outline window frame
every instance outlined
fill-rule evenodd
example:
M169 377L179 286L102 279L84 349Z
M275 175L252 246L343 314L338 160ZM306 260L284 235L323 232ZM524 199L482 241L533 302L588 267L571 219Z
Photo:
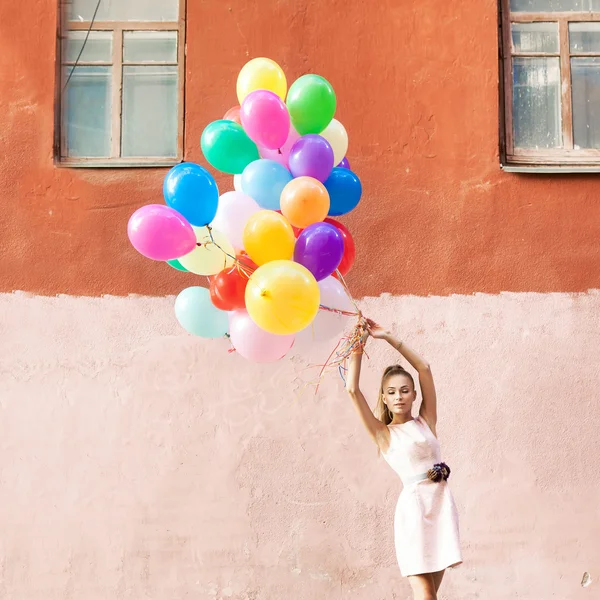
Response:
M90 31L110 31L113 35L111 64L111 157L70 157L65 154L66 144L64 122L64 68L70 65L63 63L64 51L64 42L69 31L87 31L90 27L90 21L67 21L67 1L59 0L57 20L55 108L54 162L55 166L93 168L118 168L169 167L181 163L184 157L185 137L184 117L185 113L186 0L179 0L179 17L177 21L95 21ZM123 62L123 44L124 32L130 31L177 31L177 70L178 76L177 155L173 157L121 157L122 130L123 74L124 66L175 66L171 62ZM80 61L77 66L110 66L105 63Z
M575 149L573 142L573 123L571 58L600 56L600 53L571 53L569 42L569 23L592 22L600 22L600 12L510 12L510 0L499 0L499 34L500 100L500 151L501 167L508 171L577 172L600 172L600 149ZM561 80L561 122L563 147L539 150L514 147L513 132L513 76L512 57L559 57ZM512 36L512 23L534 23L545 22L558 23L559 45L559 53L523 52L513 53Z

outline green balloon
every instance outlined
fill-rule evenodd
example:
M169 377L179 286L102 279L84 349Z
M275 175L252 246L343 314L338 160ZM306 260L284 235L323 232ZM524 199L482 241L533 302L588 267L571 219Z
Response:
M176 259L172 259L174 260L168 260L166 261L168 265L179 271L186 272L190 272Z
M247 135L241 125L233 121L225 120L219 120L209 124L202 133L201 140L201 148L206 159L216 170L231 174L241 174L247 165L260 158L257 146Z
M327 80L320 76L312 74L307 74L296 80L289 89L286 103L288 108L292 124L300 135L321 133L331 121L335 113L336 107L336 97L332 86Z

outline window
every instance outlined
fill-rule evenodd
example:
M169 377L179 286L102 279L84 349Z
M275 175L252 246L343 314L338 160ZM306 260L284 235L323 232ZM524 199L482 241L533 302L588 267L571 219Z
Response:
M600 0L501 0L503 93L501 99L504 120L502 128L502 161L504 167L542 167L546 170L569 171L600 170Z
M174 164L183 158L183 103L185 35L185 0L61 0L62 13L60 44L59 110L57 115L56 156L59 163L71 166L158 166Z

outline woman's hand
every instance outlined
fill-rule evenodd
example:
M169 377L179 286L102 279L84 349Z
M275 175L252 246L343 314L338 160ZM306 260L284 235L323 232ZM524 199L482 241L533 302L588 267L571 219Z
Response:
M375 339L385 339L390 336L390 332L386 330L381 326L372 320L370 319L366 319L366 327L369 335Z

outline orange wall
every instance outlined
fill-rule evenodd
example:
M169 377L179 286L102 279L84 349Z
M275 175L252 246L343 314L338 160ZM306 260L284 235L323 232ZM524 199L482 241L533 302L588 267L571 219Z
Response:
M600 286L598 176L520 176L499 171L498 146L496 0L465 3L457 0L408 2L381 0L376 4L329 1L200 2L189 0L186 111L186 159L203 162L198 142L203 127L235 103L235 78L240 67L251 57L266 55L281 63L291 81L303 73L316 72L329 79L338 93L339 117L350 133L349 158L366 188L362 205L346 220L355 234L359 255L349 283L356 296L382 293L437 294L510 291L579 291ZM131 249L125 233L128 216L141 204L160 201L163 170L71 170L52 166L56 0L25 0L0 3L0 102L2 125L0 133L0 185L3 258L0 291L20 289L46 294L174 294L195 279L144 259ZM221 190L232 189L231 177L220 177Z

